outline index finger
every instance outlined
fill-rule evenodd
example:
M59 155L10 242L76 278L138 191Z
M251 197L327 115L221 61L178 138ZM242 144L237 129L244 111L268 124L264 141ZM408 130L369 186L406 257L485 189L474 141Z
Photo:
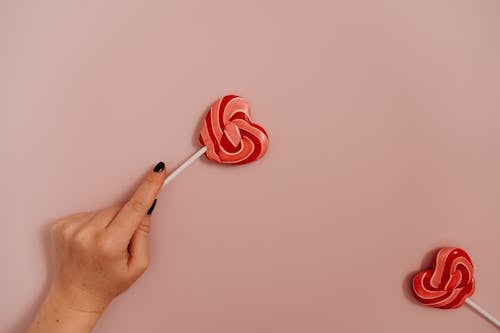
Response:
M154 169L148 173L133 195L125 204L107 227L107 232L112 233L116 239L123 241L124 244L128 244L132 236L142 220L152 205L159 192L166 177L165 163L161 162L156 165Z

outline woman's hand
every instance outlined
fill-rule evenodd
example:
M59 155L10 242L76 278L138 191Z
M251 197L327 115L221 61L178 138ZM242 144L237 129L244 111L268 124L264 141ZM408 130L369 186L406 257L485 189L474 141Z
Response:
M150 216L156 203L156 198L166 177L165 166L161 161L147 176L131 198L122 207L113 207L95 212L75 214L55 222L52 227L52 239L55 251L55 259L54 276L47 296L30 329L31 333L46 332L90 332L101 314L113 299L132 285L148 266L149 260L149 236Z

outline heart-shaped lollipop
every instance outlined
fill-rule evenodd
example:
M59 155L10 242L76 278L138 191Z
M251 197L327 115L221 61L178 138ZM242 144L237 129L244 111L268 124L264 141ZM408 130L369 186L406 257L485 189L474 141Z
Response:
M207 147L206 156L211 160L219 163L238 164L244 164L257 160L265 154L268 146L268 137L266 131L260 126L250 120L251 114L251 109L247 100L241 97L234 95L227 95L215 102L211 107L205 118L199 138L200 143Z
M464 250L457 248L442 248L436 256L434 268L420 272L413 278L413 289L415 296L419 302L428 306L445 309L460 307L464 303L466 298L472 295L474 291L475 285L473 274L473 265L469 256Z
M474 292L476 283L473 274L473 266L471 258L463 249L452 247L447 247L439 250L435 258L434 268L419 272L415 275L412 282L413 291L416 298L419 302L427 306L444 309L450 309L459 307L466 303L479 313L492 322L495 326L500 327L500 323L495 317L469 298Z
M266 153L269 142L268 136L264 128L257 124L251 121L251 109L247 100L241 97L234 95L226 95L219 99L213 104L205 117L199 136L199 141L203 146L191 156L167 177L163 185L164 186L170 182L179 174L196 160L204 154L211 160L218 163L231 164L244 164L252 162L260 158Z

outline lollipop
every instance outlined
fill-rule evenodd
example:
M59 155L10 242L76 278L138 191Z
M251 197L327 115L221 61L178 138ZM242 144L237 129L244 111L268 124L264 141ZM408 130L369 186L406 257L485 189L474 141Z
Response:
M202 125L199 137L199 141L202 147L191 156L166 178L163 186L167 185L171 181L198 158L205 154L207 158L217 163L230 164L244 164L252 162L260 158L266 153L269 142L267 133L263 127L251 121L251 109L247 100L241 97L234 95L227 95L216 101L211 107L206 116Z
M432 307L444 309L458 308L465 303L482 315L497 327L500 328L500 322L495 317L469 298L473 293L475 289L475 280L473 274L473 265L470 256L462 249L449 247L440 249L435 258L435 264L433 268L419 272L413 277L413 291L416 298L422 304Z

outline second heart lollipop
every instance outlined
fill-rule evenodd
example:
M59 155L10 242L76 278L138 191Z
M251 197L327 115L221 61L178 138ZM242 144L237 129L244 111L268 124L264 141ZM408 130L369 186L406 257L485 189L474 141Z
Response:
M498 328L500 328L500 321L470 298L474 292L476 284L473 273L473 266L471 258L463 249L451 247L447 247L439 250L436 255L434 267L420 272L415 275L412 282L412 286L415 297L421 303L427 306L444 309L451 309L460 307L465 303L476 311Z

